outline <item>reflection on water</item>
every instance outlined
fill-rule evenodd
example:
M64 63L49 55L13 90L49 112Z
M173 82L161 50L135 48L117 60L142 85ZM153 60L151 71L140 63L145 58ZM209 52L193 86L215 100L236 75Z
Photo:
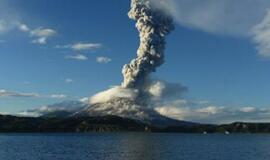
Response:
M155 136L151 136L151 134L128 134L124 136L122 136L120 142L119 151L121 151L122 155L120 156L120 160L124 160L128 159L133 160L147 160L158 159L160 154L162 151L162 147L160 144L156 143L155 142Z
M262 135L240 134L232 135L212 134L207 135L191 134L168 134L146 133L92 133L88 134L0 134L0 160L78 160L156 160L160 159L165 160L177 159L184 160L216 160L231 160L235 159L240 160L269 160L270 154L270 135Z

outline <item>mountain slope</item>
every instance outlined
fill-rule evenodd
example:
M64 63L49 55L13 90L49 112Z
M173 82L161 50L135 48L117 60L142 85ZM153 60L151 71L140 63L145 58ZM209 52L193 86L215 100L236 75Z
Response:
M196 125L196 123L189 122L176 120L166 117L161 115L153 109L148 107L146 107L139 105L132 100L124 98L116 98L118 99L113 99L105 103L99 103L91 105L79 111L72 115L76 117L98 116L114 115L120 117L133 119L150 125L162 127L169 126L173 126L192 125Z
M74 118L87 117L94 117L115 116L120 117L128 119L132 119L141 123L147 124L153 126L161 127L172 126L194 125L198 125L197 124L190 122L181 121L169 118L159 114L159 113L152 108L147 107L143 106L140 102L136 102L128 98L116 98L102 103L90 104L85 103L78 101L65 101L46 106L38 109L28 110L28 114L25 116L38 115L42 118L71 118L76 117Z

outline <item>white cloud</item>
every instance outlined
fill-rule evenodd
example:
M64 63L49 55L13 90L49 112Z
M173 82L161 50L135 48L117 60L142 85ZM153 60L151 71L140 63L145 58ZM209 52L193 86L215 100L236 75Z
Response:
M107 57L104 57L100 56L102 57L97 57L96 60L98 63L102 63L105 64L111 62L111 58Z
M89 102L89 97L84 97L79 100L80 102L88 104L90 101Z
M207 106L209 107L201 108L197 109L197 112L202 113L211 114L215 114L219 113L223 111L224 107L211 106Z
M2 89L0 89L0 98L3 97L13 97L18 98L22 97L29 98L27 97L32 98L30 97L35 98L46 98L61 99L67 98L68 96L64 94L55 94L47 95L36 93L25 93L19 92L9 91Z
M63 94L53 94L49 97L59 99L67 98L67 96Z
M164 107L156 107L155 110L162 115L167 116L171 118L182 120L186 120L188 116L189 117L192 113L192 111L188 108L171 107L166 107L168 106Z
M120 86L116 86L102 92L100 92L90 98L90 100L89 100L91 104L101 103L109 101L112 99L119 98L126 98L134 100L138 95L138 90L135 89L123 88Z
M7 22L3 20L0 19L0 33L6 32L8 29L9 28Z
M163 115L173 118L181 120L192 121L202 123L212 123L216 124L225 123L230 123L238 121L257 122L266 122L270 120L270 108L264 108L264 109L252 107L239 107L239 108L211 105L207 106L207 105L194 104L194 102L191 102L183 103L180 101L173 101L161 105L156 107L155 108L156 111Z
M38 117L42 115L43 114L41 114L38 112L27 111L23 111L17 114L18 116L27 117Z
M150 85L149 89L149 93L153 96L157 98L161 98L163 91L166 87L165 84L159 81L155 82L154 83Z
M89 50L93 50L101 48L103 45L99 43L83 43L80 42L72 44L60 45L56 45L55 48L60 49L71 49L76 51Z
M44 28L41 27L37 28L31 31L30 34L32 36L37 38L31 41L33 43L41 44L45 44L47 43L47 39L51 37L56 35L58 33L54 30L49 28Z
M151 95L153 99L157 100L161 99L161 100L177 98L181 97L183 94L184 93L188 91L188 88L179 83L170 83L165 81L159 80L149 80L148 85L147 83L146 91Z
M0 115L10 115L10 113L6 112L0 112Z
M171 13L176 21L181 25L187 27L196 29L208 32L218 34L224 34L234 36L248 36L250 31L253 26L257 24L260 19L265 15L265 10L270 7L270 0L261 0L257 1L251 0L240 1L230 0L217 0L219 1L211 0L164 0L152 0L157 6L162 8Z
M1 19L1 16L0 19L0 33L6 33L16 28L17 24L17 22L13 20Z
M88 104L83 103L79 101L64 101L62 102L50 105L44 106L42 106L36 109L29 109L25 111L19 113L18 116L36 117L48 114L49 113L60 111L61 112L70 112L71 114L76 112L88 106Z
M28 33L31 37L35 37L35 39L31 41L31 43L42 44L46 44L48 39L49 38L54 36L58 33L54 30L49 28L45 28L41 27L31 30L29 26L27 24L23 23L20 22L13 19L10 20L0 19L0 33L5 33L9 31L17 29L18 30L22 32Z
M179 25L190 28L195 29L214 34L225 35L236 37L244 37L252 39L257 45L259 55L263 57L270 58L270 0L257 0L259 1L251 0L240 1L230 0L187 0L152 0L157 6L172 14L174 19Z
M6 0L0 0L0 33L7 33L10 31L19 31L24 32L29 34L31 36L36 38L30 42L40 44L46 44L46 43L48 39L49 38L55 35L56 35L56 31L52 29L40 27L32 30L30 26L20 20L25 18L21 17L21 14L17 12L17 11L13 6L15 5L13 5Z
M254 27L252 31L254 37L253 38L254 42L257 44L257 48L260 55L264 57L270 58L270 8L267 13L261 22Z
M183 93L187 91L187 88L178 83L169 83L164 81L158 80L149 80L149 81L146 88L145 87L145 92L150 94L148 96L152 98L154 104L155 103L160 103L160 100L164 101L181 97ZM129 99L134 100L137 98L138 94L138 90L136 89L128 88L124 88L120 86L115 86L109 89L98 93L90 98L90 103L94 104L96 103L100 103L110 101L111 99L118 98L125 98ZM178 99L177 103L186 103L186 101Z
M206 100L200 100L202 101L198 101L197 103L202 105L207 104L211 103L210 102Z
M77 55L69 55L65 56L65 59L71 59L83 61L88 60L88 57L84 55L80 54L75 54Z
M52 29L39 27L40 28L37 28L31 31L31 35L39 37L47 37L54 36L56 33L57 32Z
M73 81L74 80L70 78L66 78L65 81L67 83L72 83Z
M30 28L25 24L19 23L18 25L18 29L23 32L29 32L30 30Z
M40 97L40 95L36 93L25 93L15 92L9 91L2 89L0 89L0 97Z
M257 111L256 110L256 108L254 107L245 107L238 109L242 112L249 113Z
M31 41L31 43L42 44L46 44L47 42L47 38L45 37L40 37L42 38L35 39Z
M71 45L69 44L65 45L56 45L55 48L60 49L67 49L71 48Z
M77 43L70 46L70 48L77 51L86 50L91 50L98 49L102 47L102 44L98 43L83 43L79 42L81 43Z
M31 30L27 24L23 23L20 22L14 19L0 19L0 33L5 33L12 30L16 30L15 29L20 31L23 32L31 32Z

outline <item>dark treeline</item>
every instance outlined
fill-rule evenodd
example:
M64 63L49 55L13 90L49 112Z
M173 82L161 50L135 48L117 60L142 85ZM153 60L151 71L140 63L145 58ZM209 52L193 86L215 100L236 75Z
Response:
M59 118L37 117L39 118L21 117L12 116L4 115L0 115L0 132L4 133L5 132L129 132L127 131L134 132L166 132L189 133L249 133L270 133L270 123L249 123L237 122L229 124L221 125L209 125L205 124L187 125L165 126L156 126L153 124L147 124L140 121L114 116L92 117L81 117Z

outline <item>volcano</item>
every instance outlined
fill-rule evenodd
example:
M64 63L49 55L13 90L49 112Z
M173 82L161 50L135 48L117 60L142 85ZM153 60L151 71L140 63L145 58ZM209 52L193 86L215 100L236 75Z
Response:
M126 98L115 98L111 100L103 103L99 103L91 105L90 105L75 113L70 116L79 117L90 117L105 116L110 115L131 119L150 125L159 127L170 126L194 125L195 123L184 121L177 120L164 116L160 114L152 108L144 106L141 106L140 102L137 102L133 100Z
M159 8L150 0L131 0L131 8L128 14L129 18L136 22L136 27L139 33L140 43L137 53L137 57L131 60L130 63L124 65L122 70L123 78L124 78L120 86L116 86L101 92L89 98L88 106L71 114L70 117L95 117L111 115L120 117L122 118L135 120L147 124L157 126L168 126L191 125L194 123L175 120L161 115L153 108L154 99L159 98L166 93L167 85L159 86L154 85L154 88L152 88L153 81L151 81L151 73L156 71L156 69L164 63L164 54L166 42L166 37L174 29L173 20L170 14ZM57 115L66 115L61 113Z

